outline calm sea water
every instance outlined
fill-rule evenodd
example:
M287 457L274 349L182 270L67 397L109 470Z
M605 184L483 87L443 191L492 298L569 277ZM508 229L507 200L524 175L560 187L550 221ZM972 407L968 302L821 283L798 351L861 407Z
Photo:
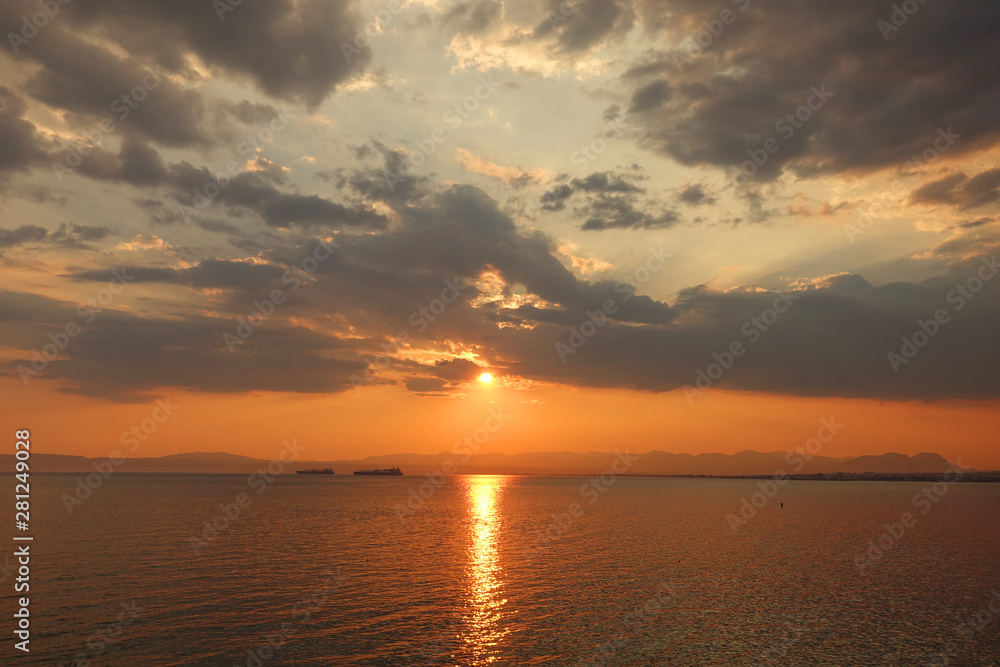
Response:
M144 475L118 472L69 515L60 496L74 491L75 475L35 475L32 479L32 653L13 662L10 636L11 578L3 583L3 664L76 665L565 665L799 665L926 664L950 642L956 642L950 664L989 665L1000 659L1000 614L983 613L1000 583L1000 485L956 484L924 515L911 502L923 483L790 482L734 534L725 518L756 490L754 481L619 478L613 485L581 494L586 478L454 477L438 488L407 518L399 510L424 479L283 476L258 494L245 475ZM863 572L855 559L907 510L917 521ZM195 553L192 537L206 538L205 525L245 492L251 500L240 515ZM982 625L971 638L957 629L979 611Z

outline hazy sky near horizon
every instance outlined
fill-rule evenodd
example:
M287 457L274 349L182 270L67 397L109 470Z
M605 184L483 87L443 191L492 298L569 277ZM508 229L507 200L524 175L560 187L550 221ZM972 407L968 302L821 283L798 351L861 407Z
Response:
M33 428L39 451L105 456L167 396L179 405L131 455L150 456L197 450L275 457L286 437L305 442L313 459L446 450L501 409L510 417L482 446L484 451L656 449L685 452L793 449L815 433L820 419L835 416L846 425L823 455L934 451L977 467L1000 467L997 436L1000 419L1000 283L996 255L1000 241L1000 4L986 0L906 5L911 15L889 3L788 0L371 1L321 0L126 2L69 2L49 17L28 0L0 0L0 384L11 428Z

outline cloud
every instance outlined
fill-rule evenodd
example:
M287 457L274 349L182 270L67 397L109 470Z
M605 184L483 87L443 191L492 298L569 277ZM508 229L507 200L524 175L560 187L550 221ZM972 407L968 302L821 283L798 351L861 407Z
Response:
M670 227L680 222L680 216L674 209L663 209L655 204L638 205L638 197L646 191L632 183L629 176L606 172L595 172L583 178L576 178L543 194L540 199L542 211L559 211L565 209L567 203L576 193L585 195L585 202L574 209L574 216L584 220L581 231L596 231L612 229L649 229Z
M441 18L441 25L462 34L476 34L485 31L502 14L503 6L499 0L476 0L471 2L460 2L456 4L443 14Z
M23 245L27 243L39 242L47 238L48 232L45 228L35 225L24 225L13 229L0 229L0 248L5 247L11 247Z
M436 376L451 383L469 382L476 379L482 372L483 368L474 362L464 359L455 359L451 360L444 360L436 362L433 371Z
M280 278L284 273L284 268L272 265L229 260L207 259L190 268L154 268L138 266L123 267L125 273L133 277L129 284L152 283L160 283L182 285L198 288L227 289L237 289L247 294L258 293L262 294L278 284ZM71 274L74 279L99 282L106 282L108 274L106 270L88 270Z
M1000 94L1000 73L983 69L980 64L1000 59L1000 6L989 0L973 0L962 5L928 3L899 30L884 40L877 21L889 18L892 7L854 0L834 6L818 1L781 0L765 3L725 3L735 18L716 35L706 32L704 21L718 21L720 11L693 0L636 0L635 8L651 35L678 44L673 49L653 48L635 61L620 81L631 101L628 118L644 146L687 166L706 165L735 168L749 160L748 151L760 149L769 138L781 145L753 177L771 181L788 169L803 177L851 171L871 171L904 163L933 145L939 130L951 127L960 137L950 150L956 154L994 145L1000 130L1000 118L993 112ZM796 111L808 103L818 108Z
M0 86L0 172L25 171L35 164L45 159L46 155L40 144L40 139L33 124L23 118L27 108L25 101L8 88Z
M100 90L90 92L84 84L111 80L99 71L89 75L83 68L100 64L119 70L126 66L102 46L85 47L81 36L85 34L93 45L111 41L130 56L128 62L158 64L169 72L189 78L198 76L190 66L192 55L201 61L212 73L233 80L250 80L268 96L317 106L343 82L363 70L372 57L368 46L355 47L355 37L362 20L348 0L278 0L222 5L233 11L217 12L217 5L196 0L179 0L167 3L136 3L125 0L110 0L98 3L85 3L64 11L23 50L29 57L41 59L47 70L39 84L63 103L77 105ZM11 4L0 16L4 34L19 27L21 11ZM52 85L56 80L72 84L70 91L60 94ZM162 121L176 128L187 116L173 120L164 115ZM342 42L357 48L348 59L342 51ZM120 82L130 88L138 83L126 76ZM76 66L66 60L73 55L82 58ZM72 71L79 79L70 80Z
M718 200L714 197L706 193L703 185L699 183L693 183L685 186L678 191L677 199L680 203L691 206L712 205Z
M127 266L134 283L213 291L212 316L185 315L166 320L109 310L102 313L42 375L68 391L126 401L165 386L210 392L267 390L315 393L346 391L382 342L406 330L411 336L407 356L398 356L376 382L404 384L419 394L440 394L476 376L482 364L525 379L584 386L669 391L696 382L698 372L739 339L748 349L716 385L725 389L801 395L912 399L1000 397L1000 356L992 336L1000 324L1000 290L986 284L897 375L886 357L939 308L952 309L948 296L982 267L983 227L957 230L966 235L964 247L942 246L931 259L944 272L927 281L875 284L856 274L845 273L795 282L795 303L775 321L760 316L781 297L776 291L749 286L722 291L701 285L682 290L671 304L659 302L611 280L585 281L566 268L561 246L541 232L519 228L484 192L469 186L455 186L429 192L418 200L393 203L397 223L374 234L338 234L336 249L234 355L222 344L222 334L234 331L238 319L282 282L283 274L313 252L316 239L283 237L252 260L203 259L183 267ZM72 305L39 296L0 294L0 345L21 352L3 368L11 374L51 332L77 316ZM555 347L610 300L617 308L564 364ZM439 316L420 325L420 313L447 288L447 280L467 284ZM96 283L107 280L107 271L74 272L72 279ZM411 361L420 351L450 360L432 364ZM454 356L458 349L475 353L478 363ZM755 316L766 325L748 329Z
M35 98L54 108L63 109L78 117L77 125L84 130L97 130L101 121L111 122L113 130L169 146L208 146L213 139L201 125L204 105L200 92L188 89L171 79L166 71L152 63L146 67L132 58L121 57L102 47L85 41L68 31L52 26L56 29L43 30L24 53L40 65L28 79L25 90Z
M680 221L680 216L676 211L668 210L657 213L652 213L638 209L631 199L621 196L609 196L603 195L592 199L576 212L577 216L586 218L581 230L594 231L612 229L650 229L672 227Z
M912 193L909 200L911 204L944 204L952 206L962 211L980 207L1000 200L1000 167L982 172L970 178L963 173L952 174L923 185Z
M49 235L47 240L63 248L88 249L92 247L90 243L96 241L100 241L110 236L117 234L116 230L109 227L92 225L81 225L73 223L62 223L56 231Z
M46 228L35 225L25 225L12 229L0 229L0 248L22 246L31 243L38 243L43 242L63 248L76 249L92 249L90 242L103 240L110 235L115 234L115 230L105 226L83 225L72 223L62 223L55 231L50 233Z
M636 113L654 110L662 106L670 98L670 88L666 81L655 81L641 87L632 94L631 102L628 111L631 113Z
M323 197L282 191L277 186L285 183L285 170L264 160L257 159L247 164L255 170L219 176L205 167L198 168L185 161L166 165L155 149L127 140L117 155L99 148L95 149L76 170L89 178L165 188L173 193L178 203L178 211L193 211L196 215L213 203L250 210L258 214L268 226L280 228L323 226L330 228L347 227L379 229L387 223L383 215L364 205L350 205L332 201ZM178 219L157 200L142 200L140 207L149 212L158 223L169 224ZM216 193L213 199L205 195L210 192Z
M984 265L982 255L953 263L946 274L924 282L875 285L855 274L832 276L798 288L793 305L763 332L752 323L781 297L773 291L750 288L721 291L701 286L682 291L671 307L677 318L657 326L634 327L608 321L563 363L554 349L557 342L570 346L570 325L560 322L540 322L532 328L508 328L491 345L491 354L508 361L505 372L537 380L594 387L611 387L660 392L695 386L698 376L737 340L747 349L713 385L718 388L789 395L892 399L896 400L953 398L992 399L1000 398L1000 353L991 339L1000 324L1000 284L989 283L959 310L955 310L958 283L964 285ZM888 352L900 353L903 338L920 331L918 321L928 321L942 307L950 314L950 321L896 374L888 362Z
M407 390L421 396L432 395L442 395L448 392L449 384L443 380L436 378L416 377L405 380L405 386Z
M306 329L273 325L255 330L254 337L232 354L223 343L223 333L234 333L236 322L223 319L192 316L171 319L143 318L112 309L104 310L87 325L73 305L41 296L2 292L0 296L0 320L7 324L0 333L2 344L28 350L48 342L47 333L63 328L67 322L77 322L82 330L67 346L64 356L49 361L37 377L29 376L29 382L57 381L63 392L103 397L118 401L133 402L147 400L150 393L161 387L176 387L220 393L261 390L303 393L334 392L350 389L350 375L363 371L365 363L358 359L340 359L335 356L344 346L338 339ZM3 365L9 373L17 375L19 365L31 369L31 358L17 358Z
M629 3L621 0L582 0L570 4L562 0L548 0L546 4L546 18L534 28L532 36L536 39L554 40L556 53L561 55L585 52L603 43L623 38L632 27L635 20L635 14Z
M542 169L536 169L529 172L518 167L505 167L489 161L479 155L474 154L465 149L458 149L457 153L459 162L469 171L496 178L508 185L515 188L521 188L533 184L551 180L552 174Z

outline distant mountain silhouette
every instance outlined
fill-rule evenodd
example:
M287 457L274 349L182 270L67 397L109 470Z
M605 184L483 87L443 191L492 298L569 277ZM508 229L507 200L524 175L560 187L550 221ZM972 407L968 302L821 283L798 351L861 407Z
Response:
M654 451L641 454L628 470L627 474L666 475L772 475L779 471L807 474L824 473L942 473L949 469L949 462L938 454L923 453L912 456L895 453L844 458L814 456L798 469L794 463L798 454L775 451L766 453L747 450L730 455L713 453L693 455ZM608 469L616 457L615 452L549 452L514 454L478 454L463 461L464 455L443 452L437 455L405 454L375 456L360 460L304 460L285 465L285 471L290 472L302 468L332 468L339 474L349 474L360 468L400 466L407 475L420 475L441 470L448 462L453 463L458 474L593 474ZM128 472L200 473L250 473L267 464L267 460L220 452L195 452L159 457L131 458L116 468ZM94 470L93 463L104 460L74 456L34 453L31 458L33 472L81 472ZM0 470L13 471L15 458L11 455L0 455Z

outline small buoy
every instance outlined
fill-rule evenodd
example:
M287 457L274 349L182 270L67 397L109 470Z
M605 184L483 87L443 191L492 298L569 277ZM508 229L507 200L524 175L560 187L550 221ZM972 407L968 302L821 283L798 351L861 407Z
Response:
M783 508L783 502L781 502L780 505L781 508Z

